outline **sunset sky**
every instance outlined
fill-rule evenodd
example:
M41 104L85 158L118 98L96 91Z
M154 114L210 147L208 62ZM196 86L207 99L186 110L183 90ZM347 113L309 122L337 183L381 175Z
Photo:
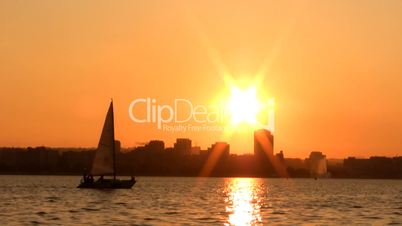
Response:
M139 0L135 1L61 1L57 0L25 1L0 0L0 146L96 147L110 99L114 98L116 137L126 147L136 146L153 139L162 139L171 147L176 137L188 137L203 149L220 140L230 142L232 153L253 153L253 131L239 129L228 136L218 132L169 133L157 129L154 124L136 124L129 118L128 109L133 99L151 97L157 99L158 103L170 103L176 98L185 98L197 104L209 104L228 91L225 80L228 76L237 84L247 85L260 78L257 91L275 99L275 151L283 150L286 157L305 157L312 151L322 151L330 158L342 158L347 156L402 155L402 1L395 0L379 1L231 1L218 1L214 0L192 1Z

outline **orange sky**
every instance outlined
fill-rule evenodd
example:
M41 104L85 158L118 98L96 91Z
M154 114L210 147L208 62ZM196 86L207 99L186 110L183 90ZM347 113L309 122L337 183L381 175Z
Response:
M241 131L226 139L218 132L168 133L159 130L152 124L136 124L128 117L128 106L135 98L154 97L161 103L171 102L175 98L186 98L198 104L209 104L225 87L222 69L226 69L236 80L252 80L258 72L263 72L262 86L267 94L276 100L275 151L283 149L287 157L306 157L310 151L321 151L331 158L339 158L347 156L402 155L402 1L394 0L382 1L186 1L145 0L141 1L10 1L0 1L0 129L0 146L96 146L110 98L114 97L115 109L116 137L122 141L123 146L134 146L152 139L164 139L170 147L176 137L188 137L203 148L218 140L231 142L231 151L235 153L252 152L252 133Z

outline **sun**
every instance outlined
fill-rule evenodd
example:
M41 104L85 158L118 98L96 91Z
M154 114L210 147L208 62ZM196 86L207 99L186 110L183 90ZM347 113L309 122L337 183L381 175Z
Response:
M237 87L232 87L230 91L231 95L228 102L228 108L230 119L232 125L237 125L241 123L246 123L254 126L257 122L257 116L261 108L261 104L258 100L256 87L250 87L246 89L241 89Z

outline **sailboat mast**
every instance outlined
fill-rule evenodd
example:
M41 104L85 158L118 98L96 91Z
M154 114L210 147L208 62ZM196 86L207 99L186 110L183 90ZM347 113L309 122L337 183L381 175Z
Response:
M113 160L113 177L115 181L116 179L116 159L115 146L115 142L114 125L114 117L113 102L113 98L111 101L111 106L112 122L112 140L113 138L112 143Z

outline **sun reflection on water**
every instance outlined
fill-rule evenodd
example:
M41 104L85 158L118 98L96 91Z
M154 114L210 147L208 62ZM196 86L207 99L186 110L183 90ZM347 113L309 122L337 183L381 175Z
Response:
M256 183L255 179L249 178L237 178L230 181L228 187L228 196L226 199L226 212L229 214L227 222L225 225L251 225L262 224L261 219L260 213L261 201L259 196L258 198Z

